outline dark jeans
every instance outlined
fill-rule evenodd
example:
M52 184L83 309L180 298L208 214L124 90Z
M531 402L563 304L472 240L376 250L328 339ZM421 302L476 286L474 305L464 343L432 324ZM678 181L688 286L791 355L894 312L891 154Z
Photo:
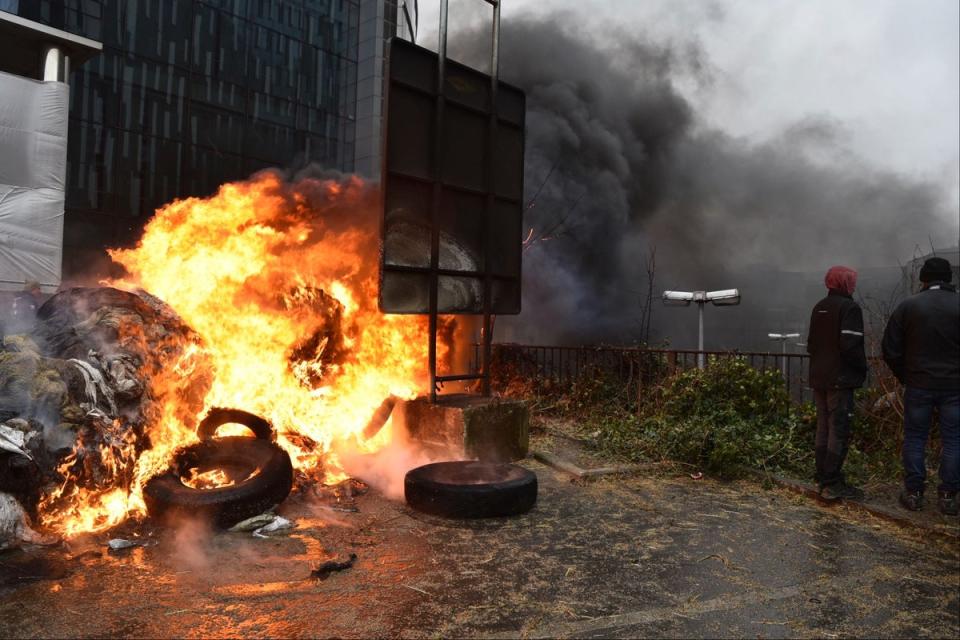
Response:
M817 411L817 427L815 443L816 480L821 487L837 485L845 482L842 467L847 454L851 434L853 414L853 389L836 389L832 390L813 390Z
M936 390L906 387L904 398L904 439L902 451L902 458L904 469L904 486L909 491L923 491L926 479L925 450L934 407L939 411L942 454L939 473L941 481L939 491L952 492L960 491L960 390Z

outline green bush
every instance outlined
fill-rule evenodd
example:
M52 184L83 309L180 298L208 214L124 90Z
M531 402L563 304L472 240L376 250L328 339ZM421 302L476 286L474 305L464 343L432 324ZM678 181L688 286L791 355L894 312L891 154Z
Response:
M556 408L566 414L575 414L605 412L619 413L629 409L626 389L622 384L618 384L611 373L598 368L593 368L586 371L576 380L556 403Z
M790 401L780 374L775 371L761 371L753 368L741 359L730 358L711 362L704 370L696 369L688 370L668 380L662 391L666 399L663 405L665 414L676 417L717 414L723 419L731 420L738 419L780 420L789 415Z
M666 459L684 463L723 477L738 475L744 468L785 469L804 463L811 448L806 442L811 427L792 406L779 373L774 371L758 371L739 359L730 358L712 361L702 370L696 369L683 372L671 377L641 400L636 414L602 412L589 421L598 432L598 440L604 448L633 459Z
M811 479L814 468L814 440L817 412L813 403L792 404L779 371L755 369L738 357L711 358L704 370L694 369L674 373L660 372L661 376L644 376L641 396L636 398L637 382L625 383L612 372L599 369L585 372L572 385L517 376L511 388L534 400L532 408L542 413L559 414L575 420L601 449L633 461L670 461L723 477L737 476L747 469L763 470ZM902 428L897 397L876 388L857 390L855 420L845 471L853 482L889 481L900 477L899 449ZM938 448L933 442L928 450L931 468L935 467Z

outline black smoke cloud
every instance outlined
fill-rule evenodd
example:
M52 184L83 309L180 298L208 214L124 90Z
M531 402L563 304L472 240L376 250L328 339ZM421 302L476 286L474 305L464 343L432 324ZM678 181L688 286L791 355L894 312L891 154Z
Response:
M708 92L713 77L709 63L696 45L663 42L611 30L603 33L578 31L574 20L525 17L503 23L500 77L527 92L526 196L531 203L524 220L535 241L524 254L524 313L517 319L502 318L499 324L507 339L528 342L594 343L634 341L646 279L645 258L651 246L657 248L656 288L692 289L734 286L731 274L752 270L819 271L836 262L858 266L895 265L940 234L947 235L944 196L938 187L883 171L843 151L843 127L812 116L762 144L749 143L705 126L692 103L677 88L684 84ZM451 56L482 68L489 54L489 33L481 27L451 36ZM658 308L654 316L654 338L671 335ZM956 242L944 237L942 246Z

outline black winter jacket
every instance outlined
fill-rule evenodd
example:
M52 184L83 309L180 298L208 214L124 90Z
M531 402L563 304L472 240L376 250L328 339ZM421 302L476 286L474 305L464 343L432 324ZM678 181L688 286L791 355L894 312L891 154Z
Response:
M894 311L886 326L882 343L883 358L903 385L927 389L960 389L960 295L953 286L945 283L931 283L928 288L902 302Z
M806 348L810 356L809 385L815 389L829 389L856 388L862 386L866 376L867 366L864 344L862 311L852 297L838 291L831 290L827 296L816 304L811 315Z

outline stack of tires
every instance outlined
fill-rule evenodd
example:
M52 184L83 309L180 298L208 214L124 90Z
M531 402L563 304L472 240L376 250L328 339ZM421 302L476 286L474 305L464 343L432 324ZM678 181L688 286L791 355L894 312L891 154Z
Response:
M180 518L201 519L221 528L227 528L243 520L262 513L279 504L289 495L293 480L293 469L289 455L274 442L274 432L270 423L258 416L240 410L216 408L200 424L197 431L202 441L177 451L173 465L166 473L151 478L144 487L144 497L150 516L168 521ZM227 486L203 489L187 486L181 479L190 472L204 472L222 468L235 482ZM243 424L253 432L254 437L235 436L220 438L214 437L218 427L229 423Z

